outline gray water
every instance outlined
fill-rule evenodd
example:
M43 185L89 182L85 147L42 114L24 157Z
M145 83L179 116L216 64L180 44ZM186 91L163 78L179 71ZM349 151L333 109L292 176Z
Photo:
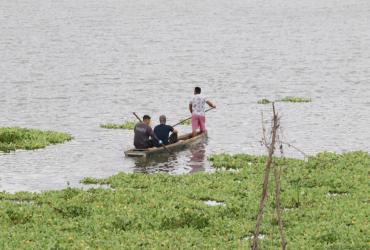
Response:
M264 150L259 143L261 136L261 110L268 119L271 107L257 104L257 100L264 97L274 99L292 95L312 98L313 103L293 104L278 103L278 108L283 117L284 139L310 154L325 151L345 152L355 150L370 151L370 0L227 0L158 0L154 1L132 0L24 0L8 1L2 0L0 6L0 125L28 127L69 132L75 137L74 141L34 151L19 151L0 155L0 189L12 192L22 190L35 191L64 188L68 183L75 187L84 176L106 177L121 171L131 172L136 171L147 172L166 171L174 174L212 170L206 158L211 154L220 152L262 154ZM172 156L149 162L140 162L124 157L123 151L132 147L132 131L100 129L98 124L133 119L131 111L151 115L155 122L162 113L167 114L170 125L188 116L188 103L195 85L200 85L207 96L217 104L217 110L209 113L207 118L209 133L208 141ZM286 147L285 156L302 157L295 151ZM179 130L186 133L190 128L182 125Z

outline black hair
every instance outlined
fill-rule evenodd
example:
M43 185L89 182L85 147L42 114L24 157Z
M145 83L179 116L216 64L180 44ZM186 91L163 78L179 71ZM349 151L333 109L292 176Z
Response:
M152 118L148 115L144 115L143 118L143 120L150 120Z
M200 94L201 92L201 88L199 87L195 87L195 92L196 94Z

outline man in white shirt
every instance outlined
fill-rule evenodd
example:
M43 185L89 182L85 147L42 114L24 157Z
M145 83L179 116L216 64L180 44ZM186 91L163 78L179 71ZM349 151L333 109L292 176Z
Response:
M201 89L200 87L196 87L194 91L194 95L191 100L189 104L189 109L192 114L192 137L196 136L197 130L199 128L201 133L202 133L206 132L205 123L205 106L206 102L210 107L217 108L214 104L201 94Z

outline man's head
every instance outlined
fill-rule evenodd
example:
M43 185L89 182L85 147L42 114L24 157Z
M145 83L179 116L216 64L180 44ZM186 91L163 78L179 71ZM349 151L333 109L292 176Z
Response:
M165 115L161 115L159 118L160 124L166 124L166 116Z
M143 118L143 122L147 125L149 125L151 121L151 117L148 115L144 115Z
M195 87L194 92L194 94L201 94L201 88L199 87Z

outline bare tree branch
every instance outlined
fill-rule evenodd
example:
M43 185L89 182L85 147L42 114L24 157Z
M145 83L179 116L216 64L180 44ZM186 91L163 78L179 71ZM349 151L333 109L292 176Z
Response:
M261 145L266 146L267 150L268 148L266 136L266 130L264 122L264 119L263 112L261 112L261 116L262 132L262 136Z
M282 141L279 142L282 144L284 144L290 147L291 147L302 154L304 157L308 157L308 155L303 151L297 147L289 143Z
M265 145L268 149L268 158L266 162L265 167L263 181L263 186L262 195L259 207L256 224L254 234L253 240L252 247L253 250L257 250L258 248L258 238L263 217L264 208L267 200L268 198L268 189L269 177L272 164L273 160L273 156L275 151L275 147L277 135L277 132L280 125L279 121L279 117L275 109L275 105L276 104L272 103L273 113L272 125L271 134L271 142L269 146Z

